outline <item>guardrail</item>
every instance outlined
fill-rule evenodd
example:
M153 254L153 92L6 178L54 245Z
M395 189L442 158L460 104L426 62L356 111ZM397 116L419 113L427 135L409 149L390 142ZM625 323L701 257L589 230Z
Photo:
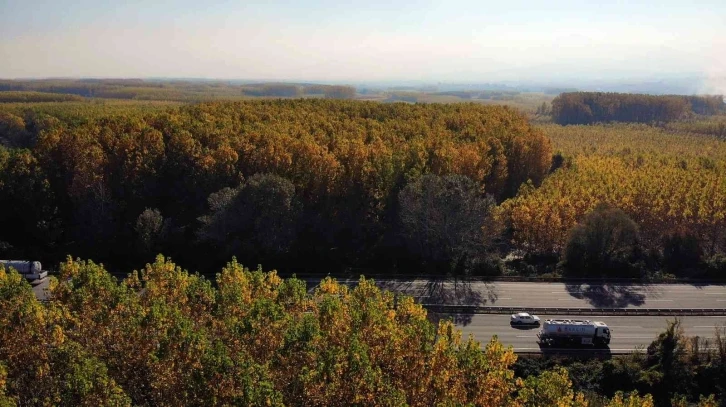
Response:
M515 348L513 352L520 356L535 357L566 356L572 358L578 358L591 359L594 357L608 358L610 356L625 355L638 351L634 349L630 350L615 349L617 350L590 348L592 349L566 349L562 348L556 349L550 349L544 348L538 351L533 351L529 350L525 351L519 351Z
M579 357L589 359L596 357L605 357L630 354L635 352L644 353L646 348L644 347L640 349L630 349L590 348L543 348L539 350L517 350L515 347L513 352L521 356L534 357L562 356L573 357ZM697 353L704 354L715 352L719 352L717 347L706 348L698 349Z
M571 277L567 276L553 277L507 276L445 275L419 274L386 274L374 272L368 274L364 271L356 272L347 271L336 273L296 273L297 278L304 279L312 279L323 278L328 276L340 279L358 280L362 276L368 279L381 280L399 280L404 281L416 279L424 279L434 281L485 282L552 282L568 284L632 284L637 285L670 284L711 285L726 285L726 278L711 278L707 279L695 278L639 278ZM293 273L285 273L280 275L286 278L292 276Z
M491 306L459 305L433 304L421 304L430 311L445 313L474 314L510 314L520 312L527 312L536 314L551 315L609 315L632 316L686 316L690 315L697 316L726 316L726 308L564 308L542 307L513 307Z

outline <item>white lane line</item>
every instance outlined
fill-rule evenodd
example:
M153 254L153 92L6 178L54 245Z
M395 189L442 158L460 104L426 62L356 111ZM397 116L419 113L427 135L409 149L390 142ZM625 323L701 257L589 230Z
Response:
M515 337L520 338L536 338L536 336L528 335L518 335Z
M726 295L726 293L701 293L704 295Z
M581 320L591 318L598 318L596 319L605 318L624 318L624 316L614 315L599 315L595 316L593 315L589 316L585 315L544 315L546 316L540 315L541 320L543 317L549 319L563 318L577 320ZM637 315L633 317L638 317Z
M646 300L646 302L672 302L675 300L664 300L660 299L662 300L654 299L656 300Z
M617 335L617 339L652 339L658 335L653 334L655 335L635 335L629 336Z
M494 301L499 300L512 300L512 298L510 297L499 297Z
M560 350L573 351L590 352L594 349L560 348L539 348L541 347L533 348L522 348L514 347L513 349L515 352L518 351L536 350L545 351L555 351ZM635 348L616 349L612 348L602 349L605 350L609 350L613 352L628 352L635 351ZM596 348L595 348L595 350L601 350Z
M642 329L642 326L610 326L609 324L609 328L638 328Z
M693 328L719 328L724 327L724 325L721 325L717 326L693 326Z

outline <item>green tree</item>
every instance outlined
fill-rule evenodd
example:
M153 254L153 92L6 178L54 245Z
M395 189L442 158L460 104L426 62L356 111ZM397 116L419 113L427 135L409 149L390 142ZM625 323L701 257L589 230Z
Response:
M621 210L601 203L578 225L572 229L565 249L564 266L570 275L595 275L618 276L632 274L633 264L639 252L639 234L637 224Z
M154 209L146 208L139 216L136 221L135 230L137 234L139 243L141 246L143 251L150 252L156 247L162 237L163 238L165 222L163 217L158 209Z
M663 239L663 255L664 265L666 270L677 275L683 275L697 268L700 264L702 259L703 253L699 240L695 235L686 231L677 231L667 235Z
M455 175L440 176L428 174L407 185L399 194L400 220L402 238L410 253L420 259L431 272L471 271L481 264L488 244L493 238L495 220L491 217L495 202L491 197L481 193L475 182L465 176Z
M272 261L274 257L283 256L288 253L296 237L298 218L301 209L301 205L296 195L294 185L287 179L272 174L255 174L239 187L235 189L226 188L209 196L210 215L200 218L203 225L199 235L201 239L221 247L225 256L238 255L242 258L259 260L264 259Z

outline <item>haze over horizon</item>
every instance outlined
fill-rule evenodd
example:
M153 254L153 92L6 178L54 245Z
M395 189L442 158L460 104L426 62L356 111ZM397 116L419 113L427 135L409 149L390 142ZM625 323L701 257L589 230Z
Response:
M240 4L229 0L212 4L188 1L129 1L115 6L89 0L80 0L67 4L38 0L0 0L0 59L0 78L79 77L193 77L198 78L349 82L378 81L478 82L519 81L654 80L695 75L704 78L703 92L726 92L726 2L720 0L615 2L607 5L580 1L541 2L522 0L503 2L472 1L372 1L354 4L321 0L304 2L276 1Z

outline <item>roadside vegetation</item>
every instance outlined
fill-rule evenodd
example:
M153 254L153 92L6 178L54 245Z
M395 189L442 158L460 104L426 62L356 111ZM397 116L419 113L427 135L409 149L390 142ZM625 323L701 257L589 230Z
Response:
M706 405L722 405L726 395L726 327L716 328L714 340L685 336L679 322L676 318L665 329L647 348L622 357L595 358L583 359L553 356L533 357L519 357L513 368L517 376L524 377L535 376L557 367L566 370L576 392L583 392L592 405L596 405L598 399L602 397L613 397L617 392L651 394L656 406L688 406L700 401ZM712 401L705 402L708 394L712 394ZM714 401L719 400L721 404Z
M702 407L718 405L713 397L695 397L698 391L709 389L723 395L724 355L687 352L676 326L672 326L650 346L647 355L612 361L618 372L602 373L606 368L589 371L590 385L579 375L573 389L574 367L545 369L538 365L523 379L514 374L527 366L494 338L482 349L474 339L464 339L450 321L429 322L426 311L411 298L379 290L371 280L361 279L355 289L338 284L333 278L326 278L310 293L301 279L282 279L274 272L251 271L233 260L217 276L216 285L198 275L188 273L161 255L155 261L119 282L99 264L69 258L61 265L59 278L52 277L48 302L38 302L29 285L17 272L0 268L0 401L3 405L94 406L155 405L338 406L356 405L599 406L653 406L662 397L678 399L681 407L694 400ZM687 382L681 373L692 366L694 370ZM642 388L655 390L655 397L636 391ZM595 381L598 373L610 381Z

